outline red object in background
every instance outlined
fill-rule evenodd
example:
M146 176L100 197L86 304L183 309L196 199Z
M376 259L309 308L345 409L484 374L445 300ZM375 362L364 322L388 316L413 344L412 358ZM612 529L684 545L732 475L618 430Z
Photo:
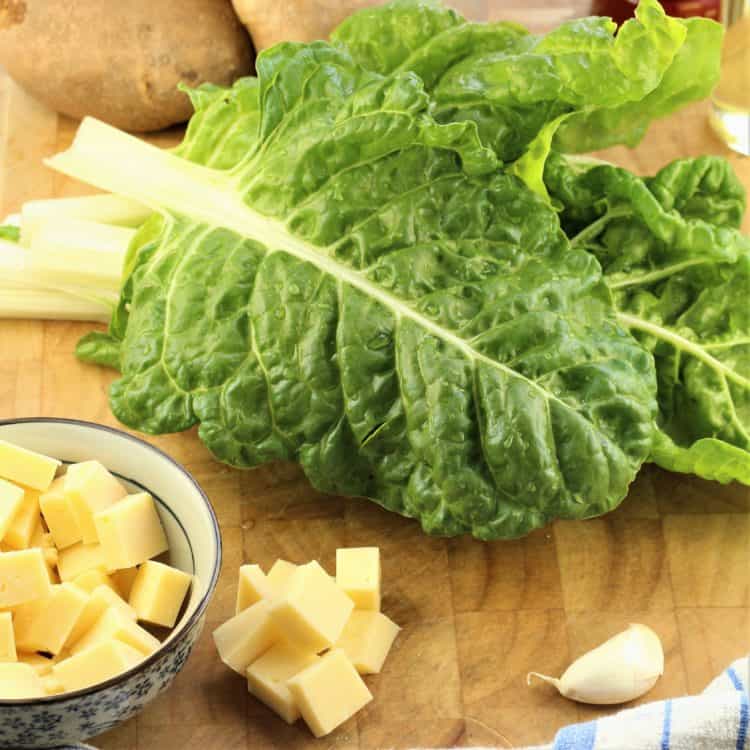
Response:
M718 20L720 19L720 12L721 0L662 0L661 4L669 15L679 17L702 16ZM594 0L592 6L593 15L610 16L619 24L632 17L638 0Z

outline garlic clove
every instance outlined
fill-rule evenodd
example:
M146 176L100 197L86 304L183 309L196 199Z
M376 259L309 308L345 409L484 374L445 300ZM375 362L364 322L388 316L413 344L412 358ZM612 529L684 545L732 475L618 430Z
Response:
M578 702L602 705L611 705L634 700L651 690L664 671L664 656L661 643L655 632L646 626L635 624L574 661L559 679L533 672L527 676L528 685L534 677L555 686L562 695Z

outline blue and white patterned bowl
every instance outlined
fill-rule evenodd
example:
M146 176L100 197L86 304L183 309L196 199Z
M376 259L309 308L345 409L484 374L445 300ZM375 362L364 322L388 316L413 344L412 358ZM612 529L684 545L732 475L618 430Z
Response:
M169 686L186 661L203 628L206 609L215 587L221 564L221 539L217 520L207 497L187 471L157 448L122 431L88 422L49 418L0 420L0 439L70 462L97 459L123 481L132 492L147 490L155 499L170 544L169 563L196 576L189 600L178 623L158 651L132 669L116 677L87 689L34 700L0 700L0 748L22 748L83 747L77 744L112 728L133 716Z

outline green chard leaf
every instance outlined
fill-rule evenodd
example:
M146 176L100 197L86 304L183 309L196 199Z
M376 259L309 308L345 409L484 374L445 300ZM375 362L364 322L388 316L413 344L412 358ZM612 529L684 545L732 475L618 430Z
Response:
M642 99L624 102L616 106L575 113L559 128L554 145L557 150L570 153L579 153L621 144L633 147L640 142L652 121L665 116L692 102L708 97L719 80L723 27L714 21L703 18L685 19L671 19L685 29L685 39L664 73L658 86ZM643 58L646 64L649 58Z
M516 171L533 188L544 194L539 178L553 137L559 149L576 151L597 149L616 143L636 144L649 122L689 102L706 96L717 81L722 32L720 24L702 19L681 20L668 17L656 0L640 0L635 17L622 25L618 33L612 19L595 17L572 20L543 36L534 36L513 23L472 24L432 0L396 0L385 5L362 10L343 22L331 38L366 68L383 74L411 70L421 77L433 100L431 112L438 122L476 121L482 141L492 147L503 161L515 161L528 149L527 159Z
M576 246L584 246L599 258L619 312L618 317L654 355L657 369L661 429L651 459L665 468L726 482L735 479L750 485L750 251L750 239L737 231L745 206L744 190L726 161L717 157L677 160L652 178L642 179L614 166L552 155L544 175L552 197L563 206L562 221Z
M12 224L5 225L0 225L0 240L4 240L17 243L20 239L20 227Z
M255 146L260 118L259 83L256 77L245 77L237 80L232 87L222 87L211 84L203 84L196 88L180 87L189 95L195 111L189 123L184 140L173 152L179 156L192 162L217 169L229 169L239 163Z
M473 121L438 123L430 114L430 101L419 78L409 72L383 76L360 69L348 55L323 43L278 45L257 57L260 122L254 148L232 169L211 169L159 150L97 122L85 120L71 149L49 161L53 167L105 189L135 197L158 212L148 232L136 240L121 305L113 324L122 376L111 388L112 410L123 423L148 432L177 431L199 424L199 436L219 459L246 468L274 459L298 460L315 487L324 491L368 496L387 508L419 520L426 532L447 535L470 533L482 539L517 537L556 518L583 518L607 512L621 500L652 444L656 411L654 359L616 323L609 293L596 260L584 249L571 249L551 208L513 176L498 170L495 154L482 145ZM235 158L206 151L203 163L228 164ZM216 151L232 142L207 133ZM200 141L197 125L188 136Z
M232 87L228 88L206 83L194 89L183 87L191 99L195 112L189 123L184 139L172 152L189 161L222 170L235 166L251 151L257 142L260 117L259 86L257 78L246 77L237 80ZM83 337L76 347L76 356L83 361L120 370L120 347L127 321L132 294L131 271L136 257L146 251L163 227L160 217L152 217L141 228L133 239L123 273L124 285L107 332L93 332Z

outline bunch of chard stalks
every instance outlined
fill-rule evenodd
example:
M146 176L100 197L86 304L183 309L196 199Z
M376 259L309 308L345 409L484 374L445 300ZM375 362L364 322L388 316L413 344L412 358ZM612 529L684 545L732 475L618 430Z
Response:
M86 197L30 201L22 206L20 213L9 216L0 228L0 318L29 318L97 321L108 322L119 295L123 265L129 245L138 227L147 218L149 211L138 203L115 195L97 195Z

